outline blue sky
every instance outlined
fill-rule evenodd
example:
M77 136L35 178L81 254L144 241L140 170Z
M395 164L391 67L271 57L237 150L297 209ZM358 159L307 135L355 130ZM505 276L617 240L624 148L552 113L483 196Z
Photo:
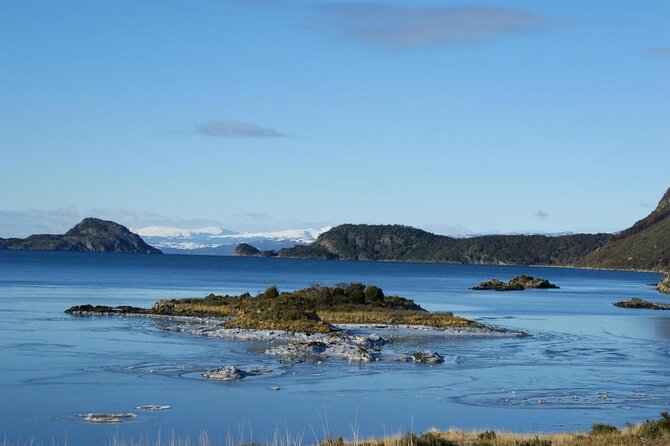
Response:
M253 0L236 1L194 0L131 1L127 0L0 0L0 148L4 167L0 176L0 236L21 235L20 215L80 215L96 209L129 225L145 214L174 225L210 221L236 229L272 229L345 223L403 223L449 233L455 227L475 233L510 232L615 231L648 214L670 183L668 164L670 127L670 1L393 1L365 2Z

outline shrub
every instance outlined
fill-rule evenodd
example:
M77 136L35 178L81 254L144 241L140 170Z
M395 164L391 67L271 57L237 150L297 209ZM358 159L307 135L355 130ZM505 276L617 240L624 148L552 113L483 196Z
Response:
M610 434L618 432L618 428L611 424L596 423L592 425L590 433L592 435L597 435Z
M263 296L267 298L274 298L279 296L279 292L276 286L274 285L273 285L269 287L264 291Z
M380 302L384 299L384 294L381 288L373 285L368 285L364 290L366 302Z
M478 435L478 439L487 441L488 440L492 440L496 439L496 434L494 431L490 431L488 430L486 431L481 433Z

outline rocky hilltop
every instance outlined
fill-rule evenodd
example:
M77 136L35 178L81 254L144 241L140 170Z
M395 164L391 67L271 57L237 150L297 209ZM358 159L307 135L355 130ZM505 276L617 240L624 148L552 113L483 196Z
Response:
M490 264L527 264L570 265L590 252L604 244L613 237L609 234L582 234L559 236L529 235L496 235L465 238L456 238L438 235L411 227L399 225L363 225L346 224L335 227L320 235L314 244L283 249L278 252L279 257L401 261Z
M95 252L114 252L133 253L162 254L159 250L145 243L140 236L130 231L125 227L114 222L93 218L86 218L63 235L45 234L32 235L23 239L16 238L0 239L0 249L33 250L76 251Z
M599 268L618 269L655 270L661 271L670 269L670 187L664 194L655 210L646 217L638 221L631 227L621 232L605 245L595 250L577 262L577 266Z

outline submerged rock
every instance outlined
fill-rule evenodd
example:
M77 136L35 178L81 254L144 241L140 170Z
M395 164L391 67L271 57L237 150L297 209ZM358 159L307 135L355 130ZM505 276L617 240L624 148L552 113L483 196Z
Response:
M171 408L171 406L167 405L159 405L152 404L148 405L141 405L136 407L136 409L141 410L149 411L153 411L166 410Z
M84 415L80 415L85 421L93 423L119 423L125 420L134 418L137 416L132 413L89 413Z
M493 279L488 281L483 282L471 289L475 290L514 291L529 289L558 289L559 287L545 279L537 278L526 275L520 275L511 279L507 282L503 282L497 279Z

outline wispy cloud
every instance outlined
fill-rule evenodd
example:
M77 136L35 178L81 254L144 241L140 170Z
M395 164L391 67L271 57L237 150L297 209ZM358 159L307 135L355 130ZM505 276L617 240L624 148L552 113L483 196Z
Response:
M203 136L216 137L240 137L263 138L268 138L287 137L273 128L260 126L256 124L243 122L233 121L221 120L219 121L211 121L200 124L196 126L196 132Z
M353 2L351 3L327 3L314 6L319 28L329 30L340 36L360 43L397 48L411 48L457 46L483 44L508 35L541 31L553 24L551 19L521 10L501 7L477 6L443 7L402 6L371 2Z
M541 220L545 220L549 217L549 213L546 212L542 210L539 210L533 215L537 218Z
M670 58L670 46L660 46L662 47L658 47L652 48L647 50L647 53L652 56Z

